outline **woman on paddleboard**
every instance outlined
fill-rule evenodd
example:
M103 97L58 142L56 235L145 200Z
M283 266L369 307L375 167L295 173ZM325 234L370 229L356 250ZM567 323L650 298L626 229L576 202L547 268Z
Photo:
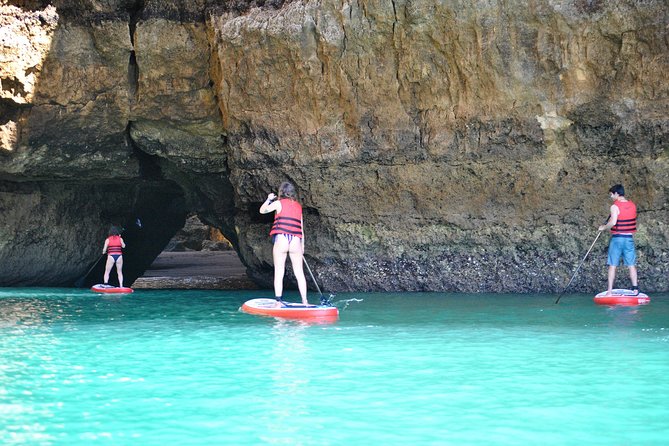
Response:
M103 256L106 252L108 254L105 268L104 279L104 284L108 285L110 273L112 266L116 265L119 287L123 288L123 276L122 272L123 262L122 249L126 246L117 227L112 226L110 230L108 238L105 241L102 252Z
M607 224L599 226L599 231L610 229L612 234L609 245L608 252L608 287L607 294L610 295L613 289L616 273L616 269L620 262L621 257L629 269L630 278L632 285L632 289L637 296L639 294L637 278L636 259L635 246L633 236L636 231L636 227L637 211L636 206L632 201L625 199L625 191L623 185L618 184L611 187L609 191L610 198L614 201L610 209L610 216Z
M273 243L274 283L275 297L278 302L282 303L283 280L285 272L285 262L289 254L303 304L308 306L306 280L302 266L304 250L304 238L302 208L296 197L295 187L290 182L285 182L280 185L278 197L273 193L269 194L259 211L262 215L275 211L274 222L270 233Z

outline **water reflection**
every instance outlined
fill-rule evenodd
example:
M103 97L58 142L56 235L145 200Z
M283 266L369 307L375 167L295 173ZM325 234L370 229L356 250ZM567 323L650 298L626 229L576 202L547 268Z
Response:
M10 327L20 326L39 325L43 324L46 320L55 319L62 317L64 309L59 305L54 305L38 299L0 299L0 329Z
M308 365L311 347L305 340L305 334L312 324L308 321L301 321L277 319L271 330L273 342L273 348L271 352L271 376L272 384L269 397L270 418L267 422L267 437L263 440L272 443L279 443L294 444L299 441L299 427L302 423L295 423L295 420L309 416L308 392L310 381Z
M53 401L46 405L43 399L45 387L53 386L59 371L56 365L60 341L52 334L48 321L62 318L64 311L62 307L36 299L0 299L0 427L0 438L11 438L18 444L32 444L49 442L55 439L47 432L44 421L53 417Z
M611 317L611 325L618 327L631 327L642 321L645 313L637 306L611 306L607 308L606 314Z

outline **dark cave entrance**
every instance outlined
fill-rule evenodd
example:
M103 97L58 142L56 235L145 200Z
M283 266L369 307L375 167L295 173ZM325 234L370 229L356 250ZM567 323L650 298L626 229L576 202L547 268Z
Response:
M150 266L135 282L133 286L138 289L161 289L165 288L180 289L256 289L257 287L248 276L246 270L231 242L224 236L218 228L206 224L195 214L190 214L186 220L184 226L172 238L167 245Z
M99 214L91 219L89 225L97 228L98 235L95 246L86 250L94 249L97 259L87 272L76 281L73 285L89 287L97 283L102 283L107 255L101 253L102 247L111 227L115 226L119 229L126 246L123 251L123 263L124 286L129 286L148 268L176 232L183 227L187 213L185 200L182 189L174 183L168 181L143 180L130 184L111 182L103 185L101 195L95 197L98 204ZM109 284L118 285L116 270L112 268Z
M122 187L116 183L107 187L118 192L100 212L99 219L104 230L96 247L98 257L96 263L90 266L90 270L74 284L79 287L102 283L107 255L101 255L101 248L112 225L121 229L126 246L123 252L123 266L124 286L145 289L253 289L257 288L246 273L246 268L241 261L231 241L226 238L219 229L203 222L187 205L188 200L184 195L184 190L174 182L160 180L156 181L142 181L130 187ZM116 270L113 266L108 280L111 285L119 285Z

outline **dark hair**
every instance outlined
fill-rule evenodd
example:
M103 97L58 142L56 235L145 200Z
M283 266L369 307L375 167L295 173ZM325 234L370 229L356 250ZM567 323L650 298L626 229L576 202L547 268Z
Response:
M289 198L295 200L297 199L297 196L295 188L293 184L289 182L284 182L280 185L279 190L279 198Z
M619 184L617 184L613 186L609 189L610 194L611 193L615 193L621 196L623 196L625 195L625 191L623 185Z
M110 228L109 233L110 236L115 235L120 235L120 231L118 227L114 225L113 224Z

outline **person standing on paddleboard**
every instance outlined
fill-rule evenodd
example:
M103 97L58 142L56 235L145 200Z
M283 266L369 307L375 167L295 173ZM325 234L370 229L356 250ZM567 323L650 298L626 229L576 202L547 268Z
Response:
M119 230L116 226L112 226L110 230L108 238L106 239L103 247L102 254L108 253L104 275L104 284L108 285L111 269L114 264L116 264L117 275L119 283L119 287L123 287L123 276L122 272L123 262L122 249L126 246L120 234Z
M632 290L637 294L639 293L637 280L636 257L635 247L633 236L636 231L637 210L635 205L632 201L625 199L625 191L623 185L618 184L611 187L609 191L613 204L610 209L610 215L607 224L599 226L599 231L610 229L612 234L609 245L608 252L608 289L607 294L611 294L613 289L616 273L616 268L620 264L621 256L625 264L629 269L630 278L632 285Z
M295 275L303 304L308 306L306 280L302 266L304 250L304 238L302 208L296 197L295 187L290 182L284 182L280 185L278 197L273 193L269 194L266 200L260 208L259 213L264 214L275 212L274 222L270 233L273 243L274 283L275 297L278 302L282 303L283 281L287 254L290 257L294 275Z

